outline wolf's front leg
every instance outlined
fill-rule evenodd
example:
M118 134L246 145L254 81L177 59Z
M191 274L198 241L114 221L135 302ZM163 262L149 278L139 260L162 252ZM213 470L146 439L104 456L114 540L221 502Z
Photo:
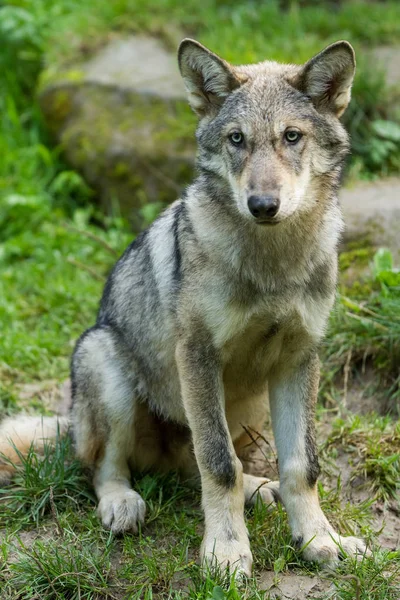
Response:
M222 372L217 352L213 349L211 340L187 338L179 343L176 355L179 372L183 402L192 434L195 454L200 472L202 485L202 502L205 515L205 532L201 550L201 560L206 567L228 569L239 574L251 575L252 559L247 530L244 520L244 499L242 466L235 453L225 417Z
M341 537L334 530L320 508L317 489L317 479L320 472L315 437L314 414L319 381L319 365L318 356L314 355L297 367L292 369L284 368L276 373L269 383L269 390L272 421L278 454L280 481L280 495L286 508L294 542L300 547L307 545L304 551L304 556L307 560L325 563L336 563L342 549L349 555L363 554L366 549L364 542L356 537Z

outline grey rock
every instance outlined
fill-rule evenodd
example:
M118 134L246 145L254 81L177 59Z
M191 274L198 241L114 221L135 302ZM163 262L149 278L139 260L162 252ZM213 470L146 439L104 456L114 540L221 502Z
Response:
M129 218L135 229L142 225L141 208L151 202L161 207L175 199L192 177L195 153L195 118L187 104L185 92L177 66L176 55L165 50L160 41L141 36L133 36L128 38L113 40L88 61L68 68L54 76L44 78L40 93L41 106L47 122L57 141L61 143L67 161L81 173L98 194L103 209L117 211Z
M145 36L137 36L126 39L115 40L101 50L83 66L86 82L129 89L141 94L148 94L181 100L186 98L184 86L176 65L176 58L172 53L166 52L159 41Z
M380 46L373 48L370 52L370 59L377 69L380 69L384 73L386 82L389 87L395 87L400 86L400 46Z
M359 238L368 237L373 244L388 247L395 253L396 257L400 255L400 178L394 177L385 180L381 180L373 183L361 183L350 189L342 189L340 195L340 202L344 213L346 229L344 237L345 241L355 240Z

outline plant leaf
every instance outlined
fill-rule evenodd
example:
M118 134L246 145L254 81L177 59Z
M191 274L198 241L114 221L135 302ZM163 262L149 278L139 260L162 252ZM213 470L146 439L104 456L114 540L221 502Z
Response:
M400 143L400 125L395 122L386 120L376 120L371 123L371 127L373 131L378 137L398 143Z

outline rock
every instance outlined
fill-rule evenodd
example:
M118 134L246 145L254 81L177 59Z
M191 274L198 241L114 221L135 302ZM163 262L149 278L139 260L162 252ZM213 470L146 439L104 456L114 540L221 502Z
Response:
M40 103L47 122L57 141L61 143L67 161L82 174L98 193L103 208L108 211L117 205L122 214L130 219L136 229L141 226L140 209L147 203L165 204L175 199L192 177L195 152L195 118L187 104L183 83L179 74L175 55L166 51L159 41L142 36L113 40L88 61L55 74L45 74L41 83Z
M400 85L400 46L396 45L392 46L377 46L370 51L370 59L377 69L380 70L384 73L386 82L389 87L396 87Z
M343 188L340 193L340 202L344 213L346 227L344 239L350 241L365 237L369 238L373 245L389 247L396 256L400 256L400 178L392 178L371 183L361 183L350 189Z

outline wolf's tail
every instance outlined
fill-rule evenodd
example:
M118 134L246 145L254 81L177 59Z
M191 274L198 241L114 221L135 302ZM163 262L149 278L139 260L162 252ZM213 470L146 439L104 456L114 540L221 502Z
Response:
M46 444L50 442L55 441L58 435L65 435L69 426L69 421L68 417L59 416L49 417L21 416L6 418L0 425L0 485L4 484L10 480L15 472L17 465L21 463L21 459L27 455L31 448L38 453L42 453Z

